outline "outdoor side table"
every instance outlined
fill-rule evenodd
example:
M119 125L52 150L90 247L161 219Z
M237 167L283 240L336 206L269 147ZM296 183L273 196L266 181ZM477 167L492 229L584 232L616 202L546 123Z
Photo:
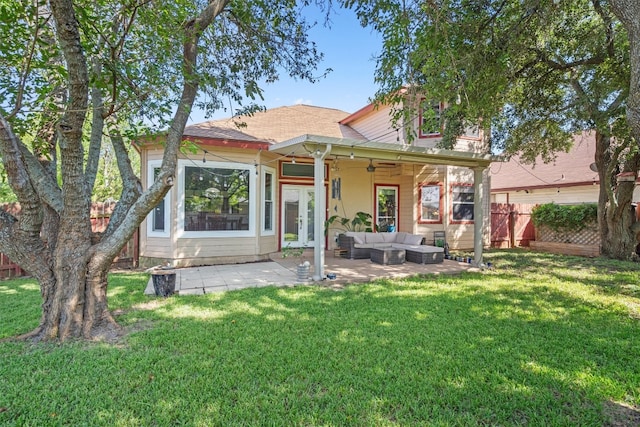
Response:
M371 260L373 262L384 265L392 265L403 264L405 261L405 249L385 248L372 248L370 252Z

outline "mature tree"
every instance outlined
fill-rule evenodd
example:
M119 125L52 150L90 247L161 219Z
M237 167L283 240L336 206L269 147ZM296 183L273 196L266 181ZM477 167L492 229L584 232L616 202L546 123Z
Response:
M539 156L545 161L553 160L555 151L569 149L573 133L585 130L594 130L597 145L595 159L600 179L599 218L603 255L624 259L633 256L636 243L633 217L631 208L634 180L618 182L617 173L629 171L635 178L640 161L640 156L631 136L625 115L629 91L629 42L625 29L612 13L606 0L580 0L564 1L542 0L447 0L425 1L363 0L346 3L356 9L364 25L371 25L383 34L383 51L379 59L376 77L381 86L380 97L393 101L426 94L430 99L447 101L447 107L442 116L444 127L443 146L450 146L466 125L481 117L481 124L491 135L491 148L506 155L519 154L521 159L532 162ZM406 103L396 116L404 121L416 114L415 108L405 108L418 103Z
M308 25L301 15L301 4L295 1L259 0L240 1L220 0L179 0L175 2L136 1L36 0L30 1L0 0L0 153L11 187L23 209L19 219L0 211L0 250L39 280L43 299L41 325L27 336L37 339L106 338L118 335L120 331L107 306L107 272L112 261L151 209L159 203L173 184L182 133L193 106L199 98L209 111L223 107L228 100L241 107L243 99L260 97L259 82L277 79L279 70L299 78L313 80L312 73L321 56L307 39ZM106 232L92 235L89 214L91 194L95 184L103 135L109 137L124 187ZM163 162L155 182L143 192L127 157L126 143L145 122L165 127ZM85 140L89 143L86 153L82 145Z
M624 25L628 34L630 46L630 73L629 98L627 102L627 120L631 129L636 142L640 147L640 2L633 0L610 0L612 10Z

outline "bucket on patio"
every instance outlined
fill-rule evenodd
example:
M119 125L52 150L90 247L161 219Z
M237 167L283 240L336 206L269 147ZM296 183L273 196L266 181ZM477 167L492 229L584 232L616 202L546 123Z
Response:
M153 271L152 272L152 278L155 295L165 297L172 295L175 291L176 274L174 269L158 269Z
M303 263L298 265L297 268L297 280L301 282L304 282L309 280L310 268L310 264L307 260Z

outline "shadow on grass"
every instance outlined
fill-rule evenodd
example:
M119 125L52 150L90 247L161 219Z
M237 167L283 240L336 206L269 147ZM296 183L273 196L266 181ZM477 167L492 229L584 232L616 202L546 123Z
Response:
M640 398L639 325L619 308L595 294L586 299L577 291L585 285L578 283L531 282L527 274L535 276L538 272L504 267L488 275L476 274L376 282L335 291L320 287L262 288L195 297L149 298L136 295L140 283L112 282L112 292L123 310L118 319L125 327L149 321L154 327L130 335L123 346L81 345L31 347L17 343L0 344L3 363L0 390L0 422L20 424L171 425L351 424L364 425L616 425L612 407L627 407L632 418ZM555 272L555 279L570 273Z

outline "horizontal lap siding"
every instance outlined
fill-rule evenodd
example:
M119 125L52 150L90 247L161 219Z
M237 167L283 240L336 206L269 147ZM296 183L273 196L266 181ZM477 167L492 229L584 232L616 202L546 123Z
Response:
M221 257L232 256L253 255L256 253L255 238L251 237L232 237L230 238L186 238L178 239L176 249L178 257Z
M385 107L368 116L350 123L348 125L367 138L375 141L389 143L398 143L397 138L403 139L402 131L395 132L390 125L390 107Z
M140 251L142 256L146 257L163 258L173 258L171 239L169 238L155 238L151 237L146 239L144 247L141 245Z

